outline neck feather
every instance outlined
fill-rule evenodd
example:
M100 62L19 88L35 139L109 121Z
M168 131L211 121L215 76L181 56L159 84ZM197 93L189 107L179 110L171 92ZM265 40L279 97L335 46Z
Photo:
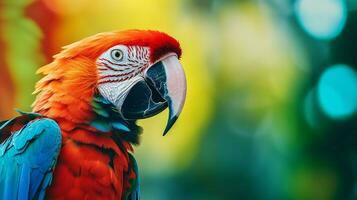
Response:
M78 57L78 58L56 60L53 62L39 69L38 73L45 75L36 85L36 89L34 93L37 94L36 100L33 104L33 111L54 119L61 119L75 123L84 123L90 121L94 116L91 105L91 100L96 92L97 74L96 68L93 61L85 58Z

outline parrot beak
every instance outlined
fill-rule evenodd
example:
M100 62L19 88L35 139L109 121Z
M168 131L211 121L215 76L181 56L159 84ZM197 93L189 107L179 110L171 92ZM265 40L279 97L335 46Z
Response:
M125 118L129 119L146 118L158 114L167 107L169 108L169 115L167 124L163 134L164 136L174 124L181 112L186 98L186 79L185 74L176 54L169 54L152 65L145 71L144 76L145 81L141 81L132 87L122 107L122 112Z
M170 54L160 61L156 63L147 70L146 75L146 79L148 79L149 84L151 84L156 88L163 99L168 103L169 111L169 115L167 124L163 134L164 135L167 133L176 121L182 110L185 101L186 95L186 79L185 74L176 54Z

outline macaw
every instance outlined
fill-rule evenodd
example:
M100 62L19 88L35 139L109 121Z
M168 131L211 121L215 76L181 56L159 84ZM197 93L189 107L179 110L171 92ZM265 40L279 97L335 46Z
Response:
M163 32L147 30L127 30L96 34L64 47L62 51L56 55L51 63L39 68L38 73L45 75L37 83L35 89L36 98L32 106L33 112L20 112L20 116L0 123L0 199L119 199L139 199L140 193L138 167L133 155L133 145L138 144L142 128L135 124L138 119L147 118L157 114L169 107L169 116L164 135L169 131L182 111L186 95L186 80L182 65L180 63L181 49L177 40Z

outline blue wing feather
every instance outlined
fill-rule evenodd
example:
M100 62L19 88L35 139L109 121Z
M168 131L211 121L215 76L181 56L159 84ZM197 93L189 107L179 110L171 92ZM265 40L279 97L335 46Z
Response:
M51 183L53 170L58 156L61 144L61 135L59 125L54 121L47 118L42 118L33 120L25 125L22 129L13 134L0 145L0 199L5 199L9 200L16 199L44 199L46 190Z

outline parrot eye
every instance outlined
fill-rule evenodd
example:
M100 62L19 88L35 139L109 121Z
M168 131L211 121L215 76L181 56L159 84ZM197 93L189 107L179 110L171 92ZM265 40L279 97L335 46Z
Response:
M111 51L111 58L116 61L122 61L123 59L123 51L119 49L115 49Z

